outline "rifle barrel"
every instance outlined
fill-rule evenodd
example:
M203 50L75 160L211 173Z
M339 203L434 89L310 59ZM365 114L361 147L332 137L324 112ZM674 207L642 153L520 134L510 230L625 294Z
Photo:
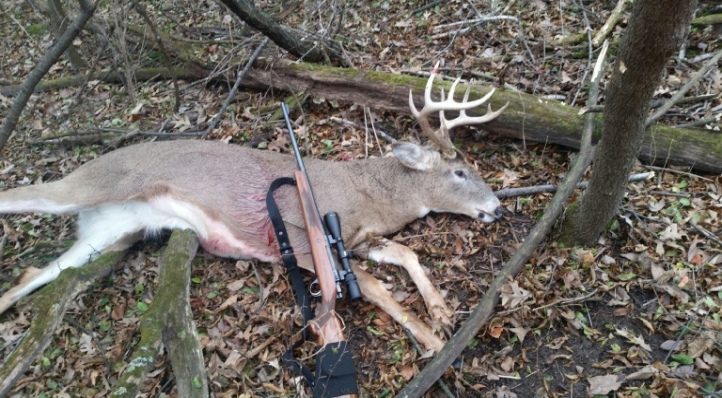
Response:
M289 115L289 109L288 105L284 102L281 103L282 110L285 116L285 119L291 140L291 144L293 148L299 170L305 174L306 174L306 170L303 161L301 157L300 151L297 145L296 139L291 123Z

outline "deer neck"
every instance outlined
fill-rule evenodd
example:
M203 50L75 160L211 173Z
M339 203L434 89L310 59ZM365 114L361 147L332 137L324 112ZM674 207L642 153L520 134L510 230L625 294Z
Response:
M394 157L389 158L377 158L347 162L313 162L309 168L315 193L321 212L336 211L340 215L344 239L351 248L365 240L369 234L379 236L395 232L419 217L423 213L428 211L420 195L419 184L423 184L423 173L408 169L399 163Z

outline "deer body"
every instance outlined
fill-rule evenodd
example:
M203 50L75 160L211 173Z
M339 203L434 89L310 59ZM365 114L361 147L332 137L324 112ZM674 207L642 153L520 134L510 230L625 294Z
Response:
M269 186L276 178L292 176L295 166L294 156L209 141L169 141L134 145L111 152L85 164L60 181L23 187L0 192L0 214L29 212L48 213L78 213L78 239L72 248L42 269L29 268L14 287L0 297L0 313L37 288L55 279L63 269L82 266L105 251L125 249L143 236L165 229L188 228L196 233L203 248L214 255L239 259L255 258L269 262L280 262L280 253L267 211L265 199ZM374 246L366 243L368 236L389 234L431 211L459 213L490 223L501 216L500 202L481 178L460 160L443 156L445 151L408 143L395 143L392 147L395 156L343 162L306 159L306 167L321 215L333 210L339 214L346 247L370 259L405 266L435 319L449 326L450 312L411 250L399 244L383 240ZM429 327L393 300L381 283L354 264L362 294L408 328L428 348L439 351L443 344ZM300 266L313 271L310 252L295 188L286 186L276 191L275 196Z
M296 163L292 156L209 141L170 141L137 145L112 152L82 166L61 181L29 186L0 193L0 213L80 213L79 227L81 231L100 217L121 217L126 219L127 229L152 234L162 229L189 228L196 232L204 249L216 255L241 259L254 258L271 262L280 261L280 254L267 213L265 198L270 183L279 177L292 175ZM446 190L435 174L440 173L414 170L401 164L395 157L343 162L330 162L313 159L306 160L309 176L316 195L320 212L336 211L344 222L344 240L350 248L356 247L370 235L384 235L394 232L430 211L453 211L459 204L443 202L468 202L473 198L461 198ZM293 187L284 187L275 195L297 252L308 253L308 243L302 225L297 195ZM477 192L466 193L477 197L474 201L480 210L492 214L499 205L498 200L476 175L458 162L458 169L469 173L469 178L476 178ZM457 179L450 168L445 179Z

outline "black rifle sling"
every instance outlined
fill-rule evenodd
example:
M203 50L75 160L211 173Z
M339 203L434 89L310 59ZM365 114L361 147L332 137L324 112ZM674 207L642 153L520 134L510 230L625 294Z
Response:
M338 397L344 395L357 394L356 373L351 351L346 340L334 343L329 343L322 347L317 347L316 364L316 380L314 390L314 398Z
M281 252L282 261L290 277L296 297L296 303L301 308L304 319L304 326L313 318L310 302L310 298L305 285L292 248L290 242L289 237L277 205L273 196L273 192L284 185L296 185L295 180L289 177L282 177L273 181L268 191L266 200L267 208ZM293 350L305 341L310 338L309 328L304 327L302 332L303 338L294 344L283 354L282 359L283 363L297 374L303 377L310 386L314 386L315 381L312 372L307 367L302 365L293 355Z

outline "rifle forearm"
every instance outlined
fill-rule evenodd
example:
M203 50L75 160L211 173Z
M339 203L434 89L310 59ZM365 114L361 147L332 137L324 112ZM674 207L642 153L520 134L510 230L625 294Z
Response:
M309 239L310 247L321 294L324 303L328 301L332 308L334 307L337 293L336 282L334 272L335 265L333 262L330 251L327 244L323 226L313 201L309 183L303 172L296 170L294 175L298 189L303 217Z

